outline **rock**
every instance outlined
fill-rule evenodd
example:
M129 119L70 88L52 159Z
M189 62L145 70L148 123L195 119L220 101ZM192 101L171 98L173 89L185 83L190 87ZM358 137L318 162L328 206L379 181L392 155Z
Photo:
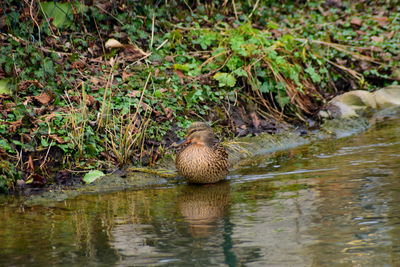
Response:
M320 111L319 115L324 118L344 118L357 117L358 115L353 108L339 101L331 101L326 105L325 109Z
M330 101L329 101L324 110L320 111L319 114L322 117L341 118L358 117L357 111L359 112L368 109L376 109L377 106L373 94L367 91L361 90L354 90L335 97Z
M347 92L343 94L332 99L331 101L336 101L352 107L355 109L363 109L368 107L371 108L376 109L377 105L373 94L367 91L363 90L357 90L353 91Z
M382 109L383 108L387 108L396 106L400 106L400 85L393 85L386 87L376 91L373 94L378 107L378 108Z

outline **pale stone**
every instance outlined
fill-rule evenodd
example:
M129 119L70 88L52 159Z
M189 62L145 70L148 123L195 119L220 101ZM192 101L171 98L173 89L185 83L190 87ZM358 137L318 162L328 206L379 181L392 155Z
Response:
M393 85L381 89L376 91L373 93L377 104L379 108L387 108L396 106L400 106L400 86L398 85Z
M373 94L367 91L363 90L357 90L353 91L347 92L343 94L332 99L332 101L337 101L352 107L355 109L361 109L369 107L370 108L376 109L377 105Z
M321 117L328 118L344 118L357 117L358 115L355 111L354 106L349 106L339 101L332 101L327 104L325 110L320 111L319 114Z

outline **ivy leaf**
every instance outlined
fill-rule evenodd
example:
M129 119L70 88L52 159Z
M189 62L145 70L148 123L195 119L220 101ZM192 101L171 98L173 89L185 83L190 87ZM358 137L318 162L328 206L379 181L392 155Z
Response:
M93 182L99 178L105 175L102 171L94 170L93 170L89 172L83 177L83 181L88 184L92 183Z
M232 74L220 72L218 73L217 73L212 77L215 79L219 82L219 87L223 87L227 86L230 87L234 87L236 83L236 79Z
M280 96L278 95L275 97L279 104L282 108L290 102L290 98L287 96Z
M268 93L268 92L272 91L273 87L272 88L269 82L264 82L259 89L260 91L260 92L264 93Z
M311 78L314 83L318 83L321 82L321 78L318 74L313 67L310 66L305 69L305 72L309 74Z
M236 76L241 77L246 77L246 78L248 77L248 73L242 68L239 68L234 71L233 72Z

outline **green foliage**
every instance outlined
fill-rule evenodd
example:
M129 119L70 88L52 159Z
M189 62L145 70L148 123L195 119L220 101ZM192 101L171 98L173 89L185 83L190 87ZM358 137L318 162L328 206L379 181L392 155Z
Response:
M226 87L224 86L230 87L234 87L236 83L236 79L233 74L228 73L218 72L218 73L214 75L214 79L216 79L219 83L219 87Z
M72 26L74 21L73 15L74 11L77 12L87 12L87 7L81 3L77 1L73 2L63 3L56 2L50 1L52 2L39 2L40 9L42 10L44 16L48 19L52 19L52 23L58 28L62 29L63 28L67 28Z
M16 180L21 178L21 174L15 167L12 163L6 160L1 160L0 163L0 192L6 192L13 187L16 181Z

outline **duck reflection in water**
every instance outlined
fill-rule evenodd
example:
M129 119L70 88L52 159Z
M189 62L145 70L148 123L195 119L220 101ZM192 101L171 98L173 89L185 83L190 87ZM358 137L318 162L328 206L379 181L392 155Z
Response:
M226 181L222 181L214 184L198 185L188 185L182 188L178 200L179 209L189 226L189 232L194 237L208 237L216 231L218 227L223 225L223 218L230 203L230 184Z

